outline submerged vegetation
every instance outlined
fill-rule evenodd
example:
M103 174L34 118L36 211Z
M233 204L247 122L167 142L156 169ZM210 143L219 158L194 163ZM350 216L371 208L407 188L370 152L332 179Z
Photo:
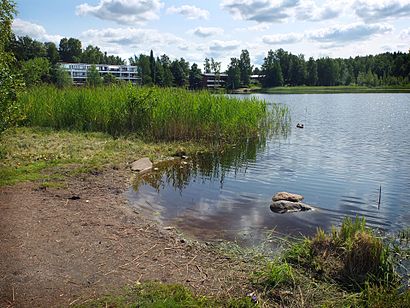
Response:
M25 118L25 124L31 126L50 127L56 129L68 129L82 131L96 131L108 133L114 136L138 133L146 139L157 140L205 140L213 142L231 142L245 138L257 138L273 129L288 125L289 115L287 107L279 105L268 107L265 102L254 98L241 99L220 95L213 95L206 91L192 92L183 89L167 88L153 88L137 87L130 85L113 85L108 87L86 88L71 88L61 89L51 86L43 86L30 89L20 97L19 104Z

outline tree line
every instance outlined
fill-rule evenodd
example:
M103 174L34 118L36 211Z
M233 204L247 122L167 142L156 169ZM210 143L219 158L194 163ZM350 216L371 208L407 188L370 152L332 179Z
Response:
M288 86L335 86L339 85L388 86L408 85L410 77L410 53L395 52L344 59L324 57L315 60L311 57L306 61L303 54L295 55L282 49L269 50L260 68L252 66L249 53L245 48L238 58L231 58L230 63L225 71L221 71L221 62L206 58L203 64L203 73L214 73L218 83L221 79L220 74L226 73L228 77L219 83L229 89L235 89L241 87L248 87L253 83L260 83L263 87ZM4 50L13 54L17 61L17 66L22 74L26 85L34 85L41 82L58 83L64 83L66 77L58 66L58 62L123 65L127 62L120 57L111 55L101 51L99 47L90 45L83 49L81 41L75 38L62 38L58 46L52 42L42 43L27 36L17 37L13 35ZM183 58L171 60L166 54L155 57L152 50L149 55L142 54L134 56L128 59L128 63L137 67L139 77L142 85L155 85L163 87L188 87L192 89L202 88L202 71L197 63L191 64ZM109 76L100 82L112 83L116 79ZM252 80L251 75L257 75L260 77Z
M410 53L395 52L393 53L388 52L376 55L361 56L346 58L348 59L323 57L315 60L311 57L306 61L304 55L294 55L282 49L274 51L270 50L264 60L261 70L257 69L254 73L263 74L262 83L263 87L271 87L287 85L292 86L299 86L303 85L312 86L317 86L360 85L373 87L374 86L403 86L409 84L410 76Z

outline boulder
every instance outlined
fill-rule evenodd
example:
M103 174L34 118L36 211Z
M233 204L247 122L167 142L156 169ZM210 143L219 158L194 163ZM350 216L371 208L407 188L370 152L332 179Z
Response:
M301 202L295 202L284 200L278 200L280 201L275 201L270 205L270 209L274 212L277 213L296 212L312 210L313 208L310 206Z
M304 197L302 195L294 194L287 192L278 192L272 197L272 201L274 202L278 201L283 200L289 201L296 202L302 201Z
M147 171L151 170L152 166L152 163L149 158L145 157L133 162L131 166L131 170L134 171L141 173L147 172Z

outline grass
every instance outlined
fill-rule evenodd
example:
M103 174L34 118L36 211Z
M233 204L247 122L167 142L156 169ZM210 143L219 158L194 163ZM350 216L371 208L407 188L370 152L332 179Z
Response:
M128 164L139 158L147 156L154 162L171 156L182 147L188 153L212 150L207 146L196 143L184 142L145 142L133 136L114 138L110 135L104 133L67 131L62 130L58 131L45 128L24 128L9 129L0 135L0 186L9 185L24 181L42 180L44 185L61 185L61 180L66 176L72 176L83 173L95 172L109 168L126 168Z
M265 134L275 128L289 124L289 110L284 106L276 105L270 110L265 102L254 98L244 99L239 99L223 95L214 95L206 91L193 92L182 89L170 88L169 89L137 87L130 85L117 85L94 88L73 88L61 89L45 85L29 89L19 97L19 104L25 125L32 126L49 127L59 130L63 129L90 132L103 132L114 136L127 135L131 133L136 133L145 140L161 140L165 141L184 140L205 140L211 142L221 143L252 138L258 138L261 134Z
M392 250L365 225L365 220L357 218L353 220L346 218L339 229L333 228L329 234L319 229L314 237L305 239L289 244L280 257L268 262L268 266L260 272L256 273L255 287L259 289L262 297L268 302L291 307L315 306L330 307L410 307L410 292L407 287L403 289L400 283L400 278L395 269L396 262Z
M410 93L410 87L377 87L355 86L286 86L282 87L264 88L255 90L256 92L274 94L315 94L338 93Z
M133 286L126 291L121 296L108 296L87 304L77 306L80 307L133 307L162 308L209 307L249 308L256 306L249 297L247 297L236 299L217 299L193 294L190 290L180 285L170 284L164 284L157 282L151 282Z

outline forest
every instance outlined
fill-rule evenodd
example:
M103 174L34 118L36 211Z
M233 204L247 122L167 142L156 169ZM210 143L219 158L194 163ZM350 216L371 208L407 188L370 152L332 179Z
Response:
M213 59L204 58L203 69L196 63L191 64L183 58L177 59L171 59L166 54L155 57L153 51L148 55L142 54L134 56L126 60L114 55L109 55L96 46L89 45L83 48L81 41L75 38L62 38L58 46L52 42L43 43L26 36L20 37L12 36L10 43L6 46L6 50L14 55L17 61L16 67L22 75L26 85L30 86L42 83L54 83L60 85L70 82L58 66L58 62L66 62L100 64L128 64L137 66L142 85L156 85L162 87L184 87L192 89L197 89L201 88L202 72L219 74L224 73L228 75L225 85L229 90L254 85L265 87L290 86L322 86L355 85L371 87L386 86L405 87L409 85L410 73L410 53L396 52L387 52L382 54L352 57L344 59L324 57L316 59L310 57L307 61L303 54L295 55L282 49L268 51L262 65L258 67L251 64L250 56L247 50L242 50L240 56L232 58L226 70L221 70L221 63ZM107 78L98 82L112 83L116 78ZM259 75L259 79L252 79L251 75Z

